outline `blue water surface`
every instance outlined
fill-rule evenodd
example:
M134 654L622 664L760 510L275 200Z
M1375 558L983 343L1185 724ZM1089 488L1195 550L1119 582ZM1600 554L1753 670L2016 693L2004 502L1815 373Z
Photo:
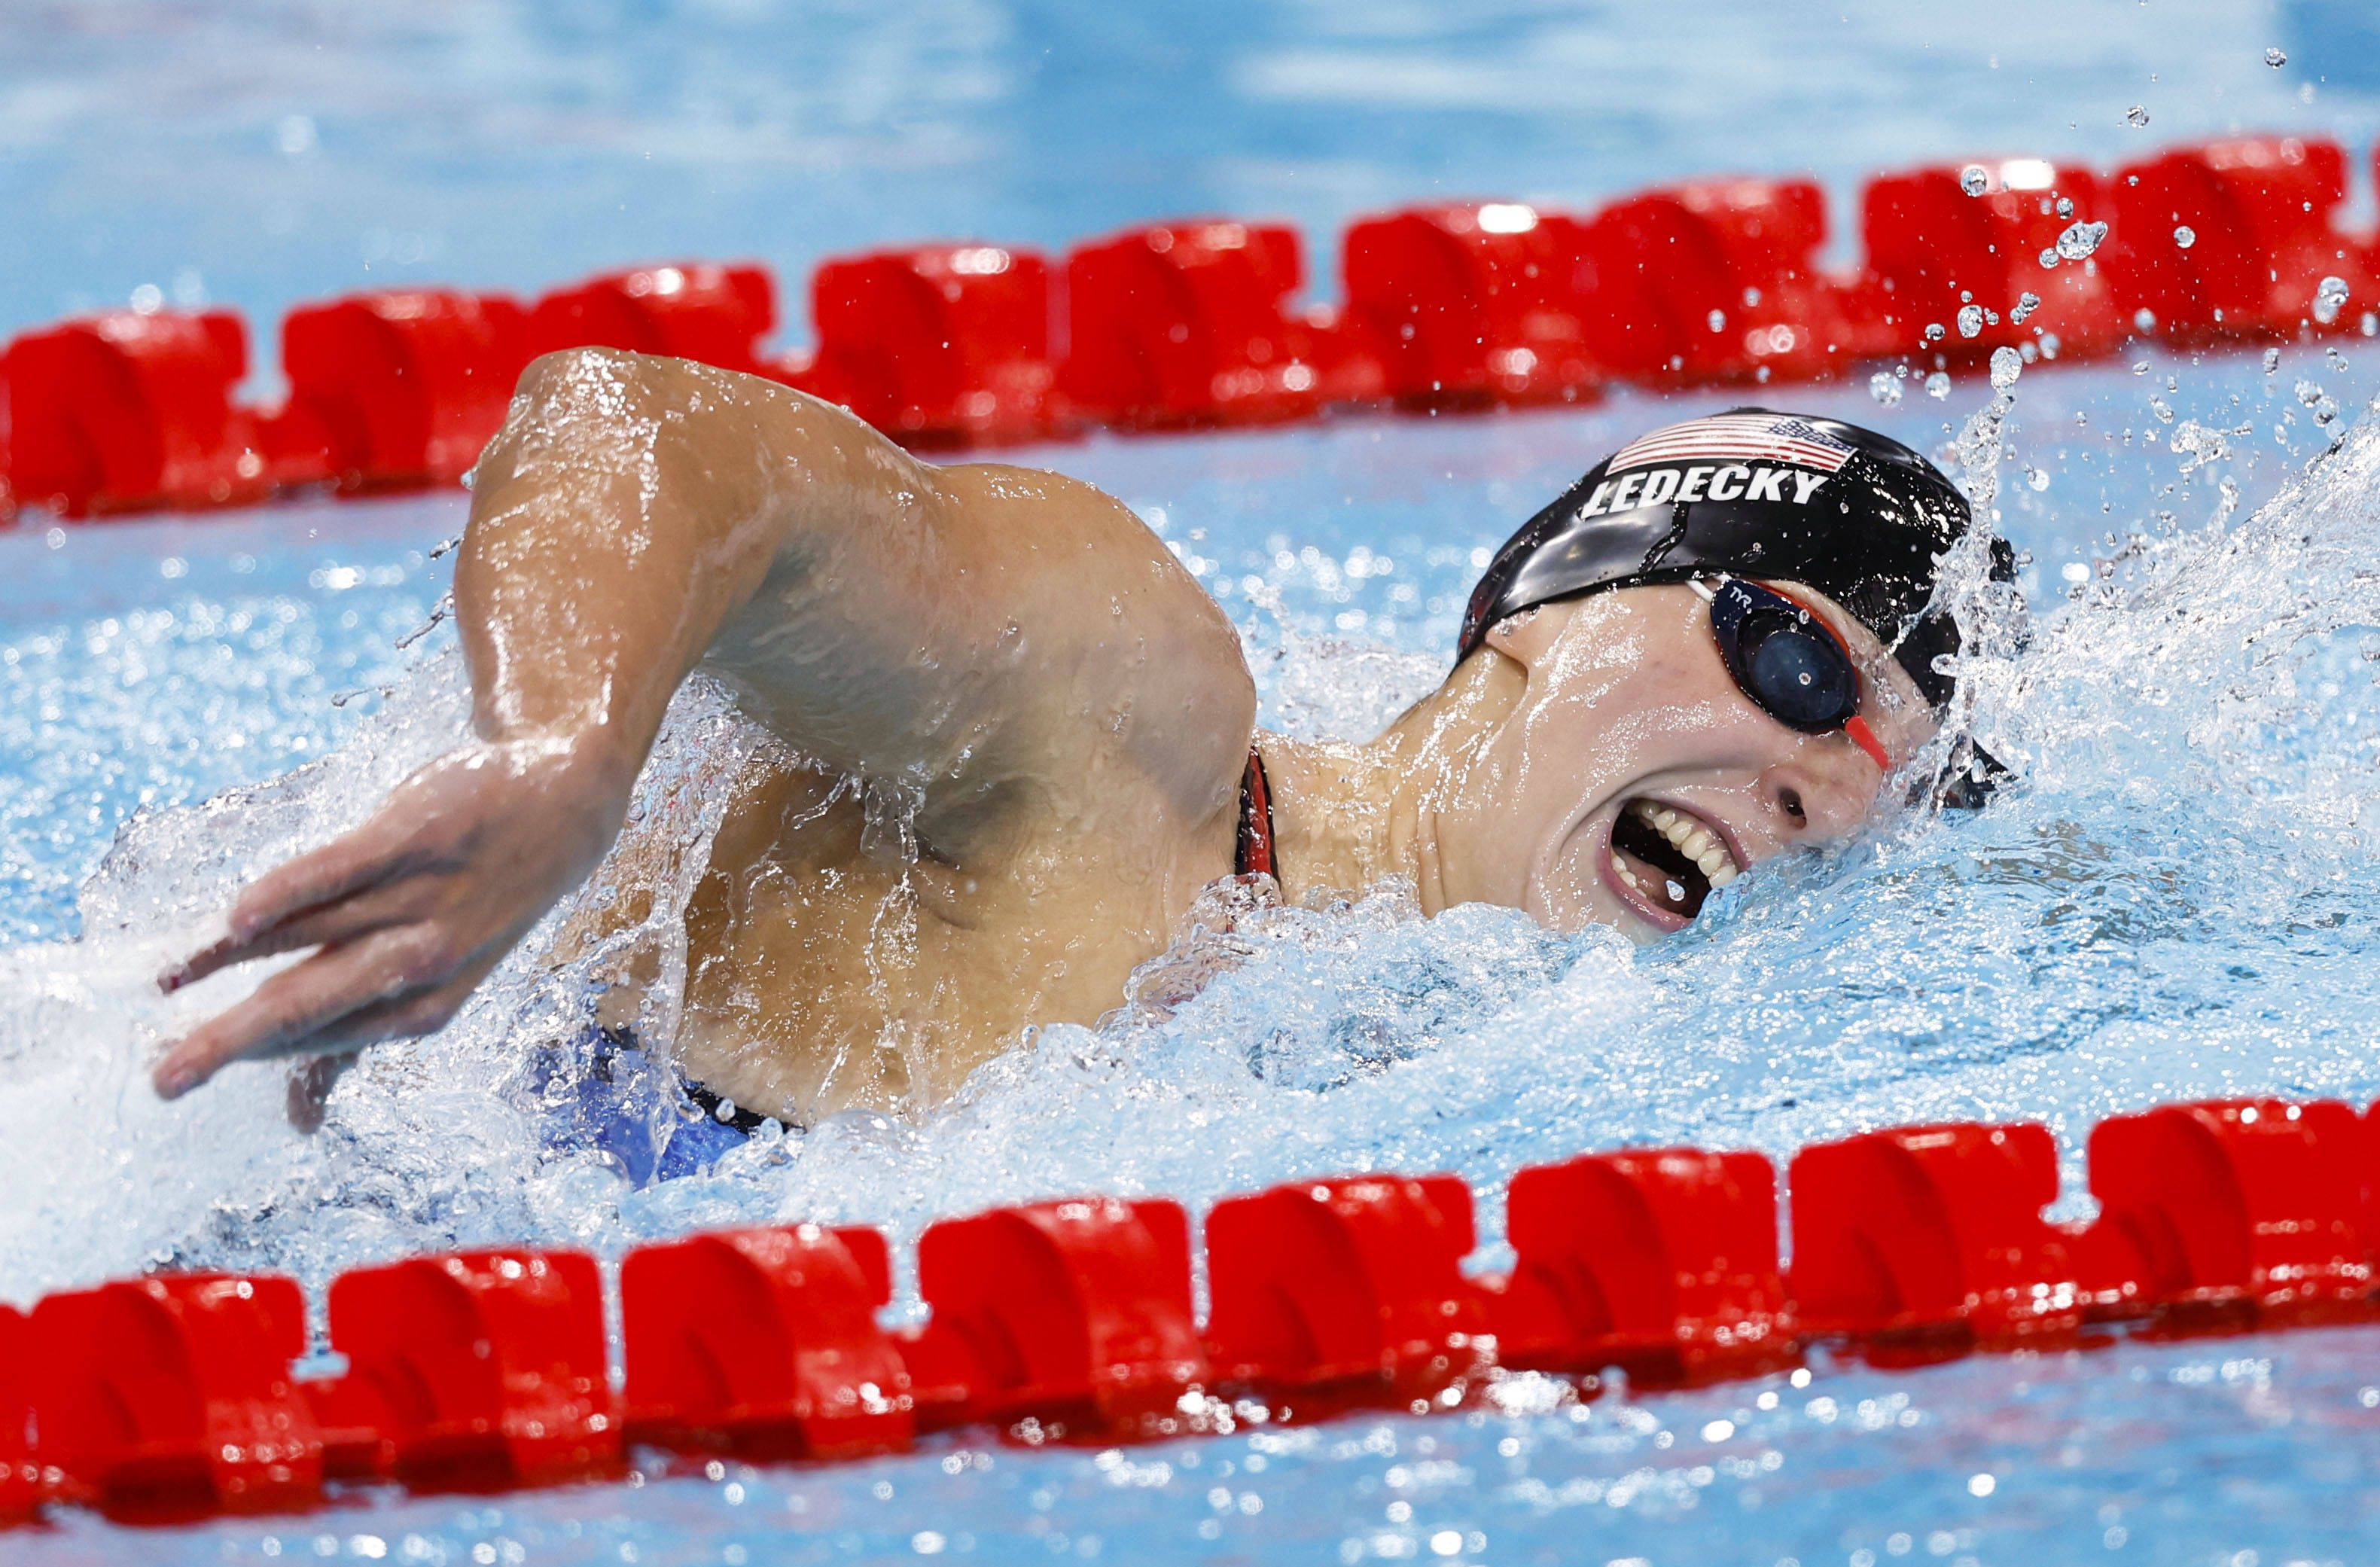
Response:
M2364 428L2374 353L2359 336L2325 348L2196 357L2148 343L2101 365L2027 368L1998 434L1963 469L2027 559L2031 649L1973 668L1980 729L2026 782L1973 820L1894 822L1847 852L1747 879L1687 935L1646 953L1478 907L1424 921L1393 891L1259 924L1247 960L1176 1012L1045 1033L931 1115L847 1119L740 1150L711 1174L633 1190L612 1164L549 1146L521 1059L573 1026L584 975L523 955L442 1039L376 1053L310 1140L283 1124L277 1075L246 1068L172 1108L141 1086L140 1052L222 989L167 1003L146 982L246 874L334 831L461 730L451 630L432 628L465 501L442 495L0 534L0 1297L16 1299L157 1263L287 1269L317 1286L341 1267L443 1245L524 1240L621 1249L704 1225L808 1218L882 1223L905 1239L935 1216L1067 1191L1162 1192L1194 1203L1292 1176L1378 1167L1458 1170L1481 1190L1493 1260L1500 1184L1521 1165L1633 1141L1792 1148L1856 1128L1950 1115L2043 1119L2058 1132L2077 1191L2081 1134L2105 1114L2180 1096L2380 1094L2380 928L2369 825L2380 805L2380 440ZM1678 174L1812 167L1837 183L1890 163L2023 147L2113 161L2173 137L2267 126L2368 138L2379 97L2367 13L2351 5L1790 8L1534 6L158 6L126 3L0 13L0 328L149 287L252 309L372 281L433 278L525 288L595 266L665 255L759 253L783 264L881 239L963 232L1053 244L1113 223L1200 209L1287 213L1324 230L1364 204L1484 191L1577 200ZM78 1513L0 1540L6 1561L768 1562L964 1556L989 1561L1968 1563L2368 1561L2380 1531L2380 1330L2354 1328L1881 1370L1820 1359L1803 1377L1578 1403L1530 1379L1455 1415L1366 1418L1111 1452L1032 1452L958 1439L858 1466L649 1474L634 1484L468 1500L369 1491L322 1515L129 1532ZM1110 487L1168 539L1244 627L1270 725L1360 735L1437 677L1483 552L1603 450L1645 425L1733 400L1714 393L1483 419L1353 418L1302 431L1084 443L1022 454ZM693 690L676 711L639 809L697 842L748 738L714 691ZM1965 376L1942 399L1893 379L1770 394L1946 453L1990 395Z

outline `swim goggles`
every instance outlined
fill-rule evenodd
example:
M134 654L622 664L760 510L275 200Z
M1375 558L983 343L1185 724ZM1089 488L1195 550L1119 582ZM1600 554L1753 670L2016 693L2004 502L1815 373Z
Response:
M1891 771L1889 755L1860 712L1864 688L1850 650L1832 627L1806 606L1779 591L1736 576L1691 578L1689 586L1709 604L1714 636L1729 673L1744 695L1778 722L1802 734L1844 733L1885 771Z
M1806 605L1780 591L1730 574L1690 578L1688 585L1709 604L1714 637L1730 677L1748 698L1780 723L1803 734L1843 733L1888 774L1893 770L1889 755L1861 712L1864 685L1851 650L1830 624ZM1976 747L1963 741L1941 803L1954 809L1979 807L2007 771Z

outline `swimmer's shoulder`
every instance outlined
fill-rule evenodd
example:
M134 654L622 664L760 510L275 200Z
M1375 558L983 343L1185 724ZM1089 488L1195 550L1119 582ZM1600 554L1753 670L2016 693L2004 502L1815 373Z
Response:
M1124 503L1091 483L1053 470L994 464L965 464L941 470L954 502L978 513L1007 548L1030 553L1047 636L1053 622L1065 646L1049 647L1044 688L1059 702L1050 714L1089 745L1120 742L1135 765L1160 781L1186 809L1226 800L1232 805L1255 726L1256 695L1238 631L1223 609L1161 538Z

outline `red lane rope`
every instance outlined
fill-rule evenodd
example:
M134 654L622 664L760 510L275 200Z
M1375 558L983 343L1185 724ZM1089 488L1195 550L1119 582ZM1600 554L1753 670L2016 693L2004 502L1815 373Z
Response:
M809 280L814 350L772 358L759 346L777 324L776 284L765 267L692 262L612 273L524 303L500 295L433 287L358 294L294 310L280 328L287 402L261 409L237 400L249 367L249 329L234 312L112 311L20 334L0 355L0 519L32 505L69 517L251 503L288 492L370 492L454 483L501 422L517 374L538 353L589 345L677 356L772 377L846 406L893 437L919 446L962 447L1062 438L1094 429L1140 430L1294 422L1349 407L1474 407L1582 402L1620 383L1658 388L1820 380L1882 358L1925 372L1971 369L2003 348L2034 360L2105 357L2139 339L2198 344L2310 338L2364 330L2374 300L2375 237L2338 229L2350 161L2333 140L2271 135L2181 147L2110 173L2026 156L1925 168L1874 178L1861 193L1862 263L1837 276L1816 263L1828 234L1825 193L1809 179L1717 179L1645 192L1584 215L1496 200L1420 207L1356 221L1342 237L1338 304L1296 308L1305 271L1299 235L1286 225L1203 221L1155 225L1078 246L1061 260L991 243L931 244L829 261Z
M27 1520L48 1503L83 1503L139 1520L313 1507L330 1481L395 1481L423 1488L528 1487L624 1473L632 1444L691 1454L820 1460L904 1451L929 1431L977 1424L1025 1443L1148 1439L1367 1409L1451 1409L1510 1370L1592 1379L1617 1367L1642 1387L1710 1382L1795 1367L1812 1342L1842 1343L1879 1366L1909 1366L1979 1350L2072 1346L2111 1324L2147 1323L2165 1335L2373 1319L2380 1220L2380 1107L2244 1099L2167 1106L2100 1124L2087 1145L2095 1221L2056 1225L2057 1153L2046 1126L1961 1124L1885 1129L1802 1149L1790 1163L1791 1264L1780 1267L1776 1171L1761 1154L1673 1148L1593 1154L1519 1172L1508 1188L1509 1274L1472 1278L1473 1195L1456 1176L1378 1174L1296 1182L1215 1204L1196 1238L1185 1209L1166 1199L1058 1198L932 1223L916 1246L925 1325L889 1332L877 1318L892 1294L889 1247L877 1231L802 1224L706 1234L631 1250L618 1270L625 1375L613 1379L600 1265L584 1252L513 1248L427 1257L346 1272L327 1291L329 1342L347 1365L334 1379L300 1379L306 1302L288 1278L165 1273L47 1297L24 1317L0 1306L0 1519ZM1209 1293L1204 1322L1193 1311L1193 1245L1203 1240Z

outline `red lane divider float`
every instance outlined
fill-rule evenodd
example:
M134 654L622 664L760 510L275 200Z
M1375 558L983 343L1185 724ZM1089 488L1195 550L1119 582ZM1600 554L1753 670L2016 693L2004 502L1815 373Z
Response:
M697 360L730 370L769 374L759 345L777 326L775 284L769 271L756 264L725 265L693 261L613 273L546 295L531 310L527 330L531 355L588 345Z
M346 1433L338 1444L348 1453L372 1452L371 1472L431 1488L478 1488L549 1483L610 1473L620 1465L623 1450L621 1410L608 1380L601 1285L595 1260L583 1254L559 1251L495 1250L414 1259L342 1275L328 1294L331 1343L349 1360L346 1375L322 1391L322 1422Z
M784 381L846 407L901 441L941 449L1050 439L1094 428L1163 429L1304 420L1346 407L1471 407L1580 402L1620 382L1664 387L1835 378L1864 360L1897 360L1919 371L1972 366L2002 346L2053 359L2112 354L2134 338L2276 340L2363 330L2380 288L2374 237L2338 230L2350 161L2336 142L2276 135L2181 147L2110 174L2025 155L1886 174L1861 194L1862 262L1842 275L1818 267L1829 224L1822 190L1805 179L1696 181L1572 213L1512 200L1439 204L1362 217L1342 237L1339 305L1300 307L1305 259L1290 227L1216 219L1149 225L1075 248L1059 267L1030 250L991 243L925 245L828 261L809 281L813 349L773 359L761 345L776 324L776 285L762 266L687 261L603 274L533 302L434 288L355 295L292 311L281 336L290 402L273 411L242 407L234 394L247 373L246 330L228 312L108 312L20 335L0 358L0 519L29 504L73 517L234 504L307 486L368 493L455 482L502 420L517 374L536 353L588 345L674 355Z
M1343 249L1344 329L1353 352L1378 366L1380 394L1408 407L1478 407L1580 401L1596 395L1607 372L1592 352L1579 275L1585 245L1579 220L1509 200L1419 208L1357 222L1348 229Z
M48 1297L32 1312L28 1339L39 1348L24 1364L24 1381L43 1464L58 1471L61 1494L113 1511L136 1514L286 1510L312 1505L322 1495L324 1443L310 1404L292 1377L291 1365L306 1348L305 1302L292 1279L192 1274L154 1277Z
M1314 418L1326 405L1377 399L1383 393L1378 368L1369 358L1347 353L1330 318L1299 315L1291 303L1305 279L1300 237L1287 225L1208 222L1154 225L1077 248L1067 258L1064 283L1070 345L1061 370L1061 389L1077 418L1123 430L1281 422Z
M467 471L502 422L515 384L529 358L528 317L517 302L499 296L421 289L354 296L294 310L283 326L283 363L290 383L288 448L320 455L321 472L343 491L376 491L455 482Z
M2112 351L2136 327L2107 273L2097 265L2068 262L2058 251L2058 241L2073 225L2107 221L2112 208L2094 172L2037 158L2009 158L1888 175L1871 182L1863 195L1862 229L1867 261L1858 309L1891 350L1942 353L1955 364L1987 356L1994 348L2037 342L2049 356L2085 357ZM1943 329L1928 343L1928 327Z
M1508 1235L1517 1256L1515 1269L1491 1300L1500 1363L1513 1368L1590 1373L1616 1365L1642 1382L1696 1382L1774 1369L1798 1360L1798 1338L1779 1270L1775 1170L1757 1153L1666 1149L1590 1156L1518 1172L1508 1190Z
M1206 1335L1216 1375L1226 1386L1245 1387L1270 1402L1334 1403L1380 1401L1426 1407L1484 1366L1483 1347L1490 1333L1484 1293L1460 1268L1475 1245L1471 1194L1456 1176L1370 1176L1287 1184L1254 1196L1225 1199L1210 1211L1207 1230L1211 1311Z
M1038 1435L1106 1439L1174 1428L1183 1395L1211 1379L1193 1313L1189 1229L1186 1212L1171 1201L1083 1198L1036 1203L930 1225L917 1242L918 1287L933 1317L905 1345L921 1415L933 1425L1026 1423Z
M895 439L929 447L1015 443L1058 434L1064 423L1052 354L1056 303L1050 263L1037 253L985 244L927 247L827 261L812 279L812 309L819 346L812 360L788 367L793 383L851 410Z
M2374 1236L2366 1226L2367 1127L2352 1110L2333 1101L2298 1105L2266 1099L2174 1106L2102 1122L2089 1138L2090 1185L2102 1209L2082 1248L2094 1306L2110 1314L2155 1309L2171 1315L2229 1314L2267 1325L2359 1312L2372 1291Z
M1860 351L1889 352L1884 342L1863 346L1853 339L1841 284L1820 274L1815 259L1828 234L1823 191L1813 182L1743 179L1694 184L1626 199L1603 211L1586 230L1589 261L1585 281L1596 357L1619 376L1651 385L1689 385L1772 379L1809 381L1840 373Z
M714 1449L751 1457L838 1458L907 1448L915 1430L908 1367L875 1316L891 1296L889 1255L881 1234L865 1228L831 1229L807 1224L714 1233L631 1251L621 1265L620 1286L627 1354L625 1393L628 1439L693 1451Z
M2177 151L2119 171L2110 185L2113 205L2105 264L2121 296L2154 315L2157 326L2189 338L2351 330L2357 312L2315 310L2320 279L2336 276L2371 309L2373 279L2359 242L2337 232L2333 214L2347 197L2346 155L2336 143L2293 137L2220 141Z
M2080 1290L2065 1237L2041 1217L2058 1193L2056 1149L2046 1126L1952 1124L1884 1130L1803 1149L1789 1167L1792 1247L1791 1290L1805 1330L1913 1345L1947 1339L1990 1347L2071 1339L2082 1325Z
M264 498L273 484L256 416L235 406L232 394L249 371L246 327L231 311L144 314L121 310L17 337L0 358L0 405L8 414L12 490L21 504L42 505L69 519L117 512L237 504Z
M34 1446L30 1393L26 1382L35 1353L25 1318L10 1306L0 1305L0 1529L31 1518L49 1492Z
M2051 1225L2058 1164L2046 1128L1962 1124L1885 1129L1802 1149L1788 1169L1792 1265L1779 1271L1775 1172L1761 1155L1669 1148L1587 1156L1516 1173L1507 1197L1512 1272L1474 1280L1472 1194L1456 1177L1379 1174L1293 1183L1216 1203L1205 1224L1208 1318L1195 1318L1191 1220L1173 1202L1087 1197L1032 1203L932 1224L917 1245L922 1327L887 1331L892 1258L876 1231L801 1225L734 1231L635 1249L620 1267L625 1399L613 1392L598 1266L578 1253L509 1249L426 1257L345 1273L328 1290L329 1341L348 1367L326 1381L292 1379L304 1344L304 1300L287 1279L168 1274L47 1297L27 1317L0 1306L0 1521L20 1522L56 1500L144 1519L312 1506L329 1483L395 1479L421 1488L501 1488L615 1475L630 1441L694 1453L820 1460L906 1450L918 1431L977 1423L1026 1442L1134 1439L1367 1407L1420 1411L1456 1404L1507 1370L1585 1378L1615 1366L1644 1381L1679 1383L1760 1374L1794 1364L1812 1340L1843 1341L1877 1365L1908 1365L1972 1350L2068 1347L2128 1318L2162 1336L2373 1317L2380 1112L2262 1099L2168 1106L2101 1124L2087 1148L2096 1221Z

